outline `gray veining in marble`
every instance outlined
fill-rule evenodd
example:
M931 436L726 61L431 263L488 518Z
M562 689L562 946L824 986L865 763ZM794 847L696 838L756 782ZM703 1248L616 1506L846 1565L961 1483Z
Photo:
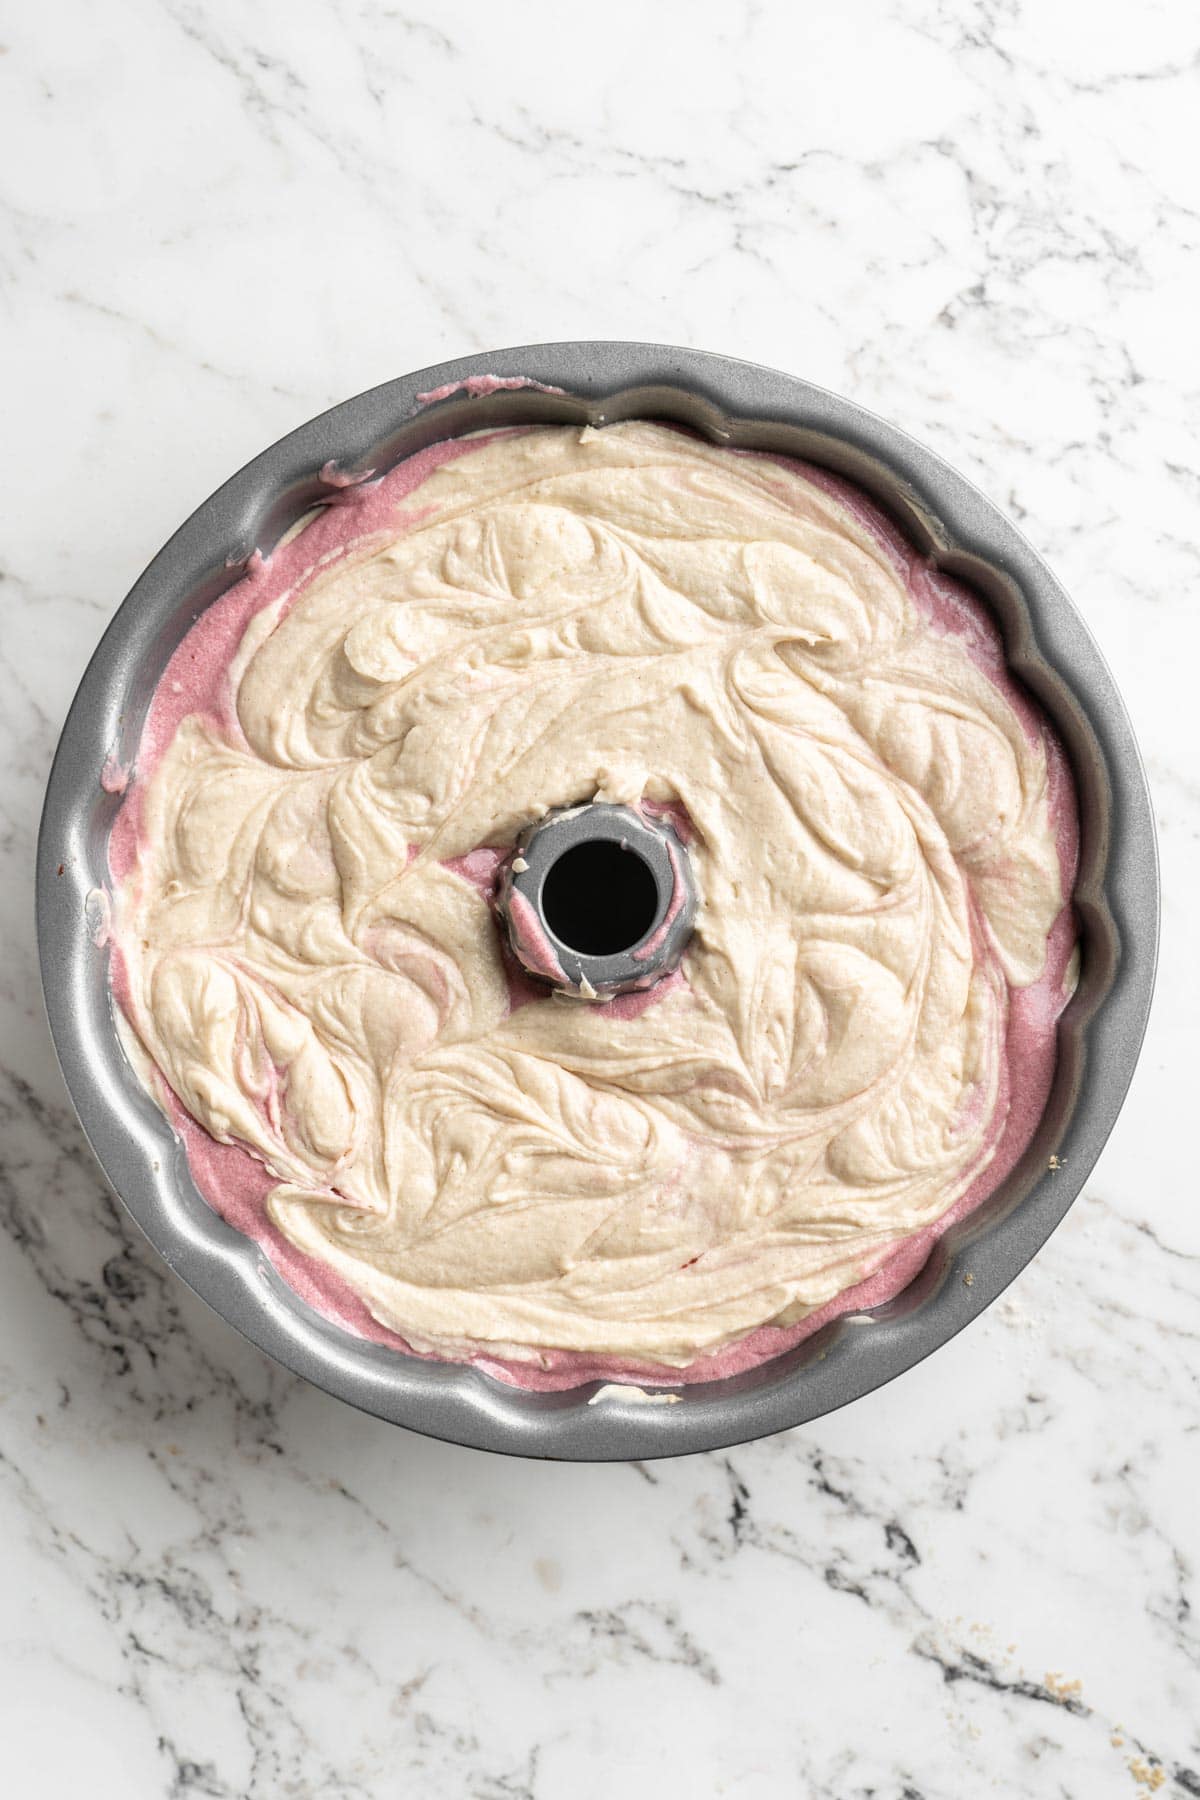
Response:
M1191 694L1200 572L1200 22L1183 0L1115 10L1064 0L859 0L819 11L772 0L650 8L616 0L594 17L540 0L391 7L372 0L117 0L108 7L8 8L0 24L0 671L6 778L0 798L0 1791L16 1800L438 1796L490 1800L713 1795L810 1800L1123 1800L1200 1795L1200 1633L1196 1622L1200 1225L1193 1162L1198 977L1188 938L1200 868L1200 775ZM497 344L587 336L690 342L792 369L881 411L930 443L1008 507L1068 583L1117 672L1149 759L1164 859L1164 963L1150 1038L1120 1126L1069 1222L992 1313L903 1381L817 1426L728 1454L647 1466L569 1467L489 1460L390 1431L282 1375L174 1282L110 1199L73 1122L47 1040L33 962L30 881L36 813L58 725L102 625L149 556L198 500L263 444L342 396L438 358Z

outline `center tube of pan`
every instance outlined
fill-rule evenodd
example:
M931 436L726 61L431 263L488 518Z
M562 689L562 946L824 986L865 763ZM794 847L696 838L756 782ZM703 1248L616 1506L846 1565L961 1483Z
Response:
M595 802L551 813L523 832L502 876L496 905L515 956L529 974L578 999L603 999L624 991L647 988L677 967L693 929L697 897L687 850L671 822L626 806Z

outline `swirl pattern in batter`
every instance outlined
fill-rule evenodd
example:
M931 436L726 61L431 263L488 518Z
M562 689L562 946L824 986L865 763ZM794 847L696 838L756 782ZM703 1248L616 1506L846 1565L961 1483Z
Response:
M172 1109L212 1203L260 1238L306 1298L374 1335L540 1386L604 1375L710 1377L773 1356L833 1311L908 1280L938 1229L993 1187L1037 1124L1053 1070L1055 1021L1069 990L1076 810L1064 757L1041 715L1007 673L997 635L977 601L933 569L854 489L804 465L720 449L664 426L634 421L605 428L540 427L480 435L424 454L320 517L202 618L164 676L114 840L116 981L133 1051ZM593 798L669 808L686 830L701 906L682 970L647 995L592 1006L519 980L503 950L488 891L498 861L530 819Z

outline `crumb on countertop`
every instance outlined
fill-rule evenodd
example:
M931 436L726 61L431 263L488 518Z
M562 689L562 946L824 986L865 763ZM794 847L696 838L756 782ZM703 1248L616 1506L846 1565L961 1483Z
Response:
M1044 1685L1056 1698L1065 1701L1079 1696L1082 1691L1082 1681L1078 1679L1068 1680L1059 1671L1046 1672L1044 1679Z

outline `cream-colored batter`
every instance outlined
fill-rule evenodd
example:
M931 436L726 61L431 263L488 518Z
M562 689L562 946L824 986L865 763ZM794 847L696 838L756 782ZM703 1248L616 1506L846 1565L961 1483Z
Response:
M138 858L117 897L116 932L127 967L127 1006L143 1049L208 1133L249 1146L277 1178L268 1209L286 1238L338 1274L378 1319L420 1350L524 1359L557 1349L681 1367L769 1322L795 1322L865 1276L963 1194L994 1152L1010 991L1036 981L1063 897L1044 743L968 649L914 604L899 559L849 508L794 469L712 447L660 426L632 422L597 431L555 426L492 439L433 472L406 502L404 529L374 536L250 622L231 670L240 734L200 714L183 720L143 795ZM682 804L701 906L680 982L634 1017L550 994L514 1009L490 901L453 861L483 846L507 847L533 817L590 798Z

